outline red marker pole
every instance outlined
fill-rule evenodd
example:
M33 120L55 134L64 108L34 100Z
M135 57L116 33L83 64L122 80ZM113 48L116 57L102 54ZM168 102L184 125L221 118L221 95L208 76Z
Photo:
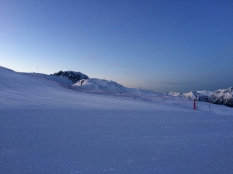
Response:
M196 110L196 99L194 99L194 110Z

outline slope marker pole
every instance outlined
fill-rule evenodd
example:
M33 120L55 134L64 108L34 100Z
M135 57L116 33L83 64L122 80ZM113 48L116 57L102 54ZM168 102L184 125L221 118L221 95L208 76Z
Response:
M196 110L196 99L194 99L194 110Z

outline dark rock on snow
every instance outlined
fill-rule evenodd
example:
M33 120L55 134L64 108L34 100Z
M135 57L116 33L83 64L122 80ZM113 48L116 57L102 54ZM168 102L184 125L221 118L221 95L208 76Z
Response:
M75 83L82 79L88 79L90 78L86 75L81 73L82 72L67 71L60 71L58 72L50 75L57 76L62 76L66 77L74 83Z

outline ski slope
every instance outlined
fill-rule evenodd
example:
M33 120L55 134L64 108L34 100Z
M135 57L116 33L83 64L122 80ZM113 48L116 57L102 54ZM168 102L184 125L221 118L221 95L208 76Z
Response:
M86 80L87 86L74 85L61 77L57 78L41 74L18 73L0 66L0 173L24 174L29 173L50 173L54 174L61 173L75 174L82 173L196 173L233 173L233 115L232 108L212 104L210 109L207 103L199 102L199 110L192 110L192 102L187 99L168 96L156 93L142 92L121 86L113 86L114 82L108 85L109 81L103 81L96 79ZM119 87L126 90L124 96L122 91L118 91ZM101 88L103 93L95 91ZM113 93L105 93L106 90Z

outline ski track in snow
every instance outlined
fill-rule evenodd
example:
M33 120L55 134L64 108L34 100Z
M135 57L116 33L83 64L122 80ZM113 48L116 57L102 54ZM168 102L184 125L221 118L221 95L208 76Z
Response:
M171 97L154 99L123 97L85 93L64 88L43 78L39 78L32 74L17 73L0 67L0 174L51 173L66 173L70 174L89 173L201 173L233 173L233 117L232 109L224 106L211 105L211 112L209 112L208 104L199 102L199 110L192 110L192 103L182 99L176 99Z

